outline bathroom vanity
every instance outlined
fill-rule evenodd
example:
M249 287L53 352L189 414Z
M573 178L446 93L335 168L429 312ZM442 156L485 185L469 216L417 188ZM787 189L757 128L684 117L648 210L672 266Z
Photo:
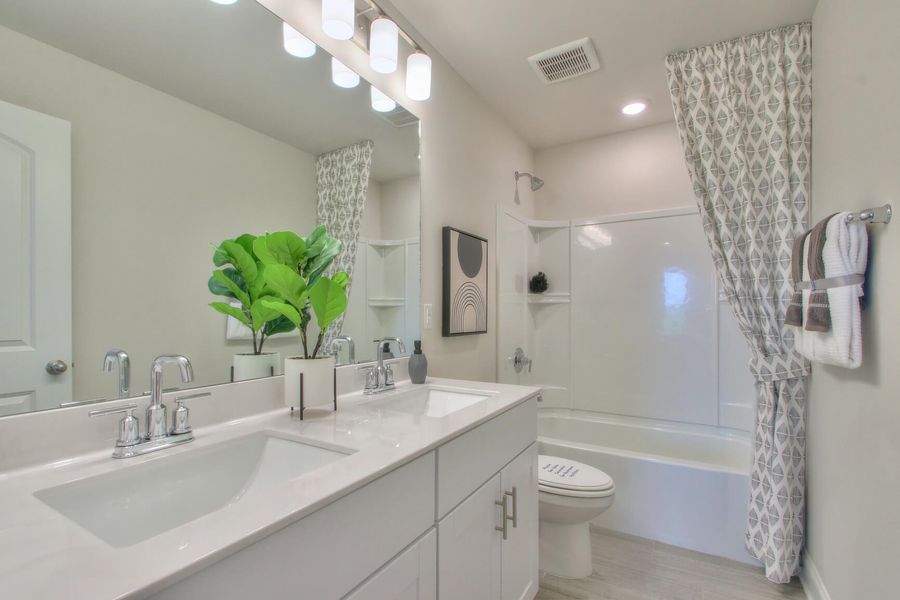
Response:
M10 460L41 463L0 473L0 572L5 598L89 597L94 598L333 598L374 599L413 598L532 598L537 591L538 526L536 424L537 389L510 385L430 379L426 385L399 384L396 390L368 397L356 390L339 396L338 412L308 410L302 422L279 405L280 377L208 388L213 395L195 401L195 442L144 456L118 460L110 457L111 448L62 457L62 445L50 451L35 446L30 460L26 443ZM22 417L25 427L67 428L86 412L85 406ZM241 401L260 410L230 419ZM92 441L110 443L116 424L106 421L107 434ZM218 406L226 413L222 422L213 410Z

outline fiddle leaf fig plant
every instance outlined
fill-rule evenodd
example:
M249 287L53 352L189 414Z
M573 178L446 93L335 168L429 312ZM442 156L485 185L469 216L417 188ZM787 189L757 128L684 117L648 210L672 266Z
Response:
M208 289L212 293L229 300L209 303L212 308L221 313L234 318L249 328L252 334L253 354L262 354L263 346L266 339L274 334L288 332L294 329L293 323L280 313L265 306L263 301L275 294L267 285L263 275L266 265L254 254L253 245L257 237L250 234L243 234L237 238L224 241L214 248L213 263L218 269L214 271L208 282ZM235 300L240 306L234 306Z
M347 306L346 289L350 279L347 273L339 272L327 278L324 274L341 250L341 242L328 234L323 224L313 230L308 237L303 238L294 233L285 231L272 233L258 237L252 243L254 253L263 265L262 278L266 287L275 294L261 299L262 306L286 319L299 330L304 359L316 358L321 348L327 328L343 314ZM318 328L318 333L313 350L309 350L308 328L314 315Z

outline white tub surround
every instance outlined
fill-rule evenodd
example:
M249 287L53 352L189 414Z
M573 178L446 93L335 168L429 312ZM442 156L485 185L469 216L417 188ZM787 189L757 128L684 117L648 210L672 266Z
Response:
M396 578L418 582L420 598L435 597L435 573L440 573L441 595L449 597L473 584L534 596L537 583L537 529L535 449L537 388L431 379L425 387L401 382L396 390L374 399L355 392L340 395L338 412L310 410L304 422L290 416L282 403L282 379L276 378L206 388L214 393L192 405L195 442L146 456L122 460L110 459L116 426L113 420L86 419L87 406L23 416L18 428L8 419L0 419L0 570L4 599L74 596L89 598L261 597L294 597L298 589L315 598L341 597L352 592L364 599L366 590L387 589ZM124 470L181 464L204 452L218 452L234 440L259 433L343 454L307 473L237 496L227 505L181 524L114 540L119 547L103 541L35 496L36 492L53 504L47 489L98 476L115 476ZM481 400L438 419L409 412L402 400L412 391L447 388L483 396ZM508 527L508 542L493 527L503 525L497 505L511 485L519 486L519 495L533 484L534 507L519 503L519 528ZM469 560L437 562L435 532L444 527L462 527L469 522L479 524L463 543L452 544L451 536L441 536L441 557L460 556ZM44 449L27 437L39 431L50 438L65 431L56 445ZM339 373L339 388L356 374ZM378 519L372 519L371 506L379 506Z
M749 555L742 542L749 488L750 453L749 436L743 432L726 433L716 428L675 424L662 424L655 420L608 416L576 411L542 409L539 414L539 453L565 457L600 469L614 479L616 499L612 506L591 522L596 526L752 564L760 564Z

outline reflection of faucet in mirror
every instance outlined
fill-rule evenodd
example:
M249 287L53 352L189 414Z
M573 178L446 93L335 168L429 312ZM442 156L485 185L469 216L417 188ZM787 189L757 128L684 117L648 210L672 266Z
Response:
M179 366L182 381L187 384L193 380L193 370L190 362L186 357L179 355L161 355L154 360L151 367L151 400L147 410L146 439L151 440L163 438L168 435L166 413L166 407L161 403L163 366L170 364L174 364Z
M329 353L334 355L336 359L336 366L339 366L343 364L353 364L356 362L355 349L355 344L351 336L339 336L332 339L326 350ZM340 343L346 343L348 348L348 363L343 363L337 362L339 355L339 350L336 346Z
M395 388L393 373L391 367L384 365L384 349L389 347L392 342L398 345L400 352L405 352L405 344L399 337L387 337L374 340L377 345L376 364L373 370L374 376L370 381L367 377L367 383L364 394L373 394L389 390Z
M117 398L121 399L129 397L130 385L130 362L129 355L123 349L111 349L106 354L104 359L103 368L103 372L111 372L114 365L117 365L118 379Z

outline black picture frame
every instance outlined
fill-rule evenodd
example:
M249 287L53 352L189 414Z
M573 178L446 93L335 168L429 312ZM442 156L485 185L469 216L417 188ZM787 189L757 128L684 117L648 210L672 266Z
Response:
M487 239L450 226L443 226L442 234L442 337L454 337L468 335L484 334L488 332L489 293L488 244ZM481 244L481 266L476 279L483 279L483 289L471 278L466 281L464 285L453 289L453 274L463 269L459 264L459 250L454 254L452 241L454 233L458 236L464 236ZM460 300L460 291L464 288L471 290L478 288L465 297L465 301L470 308L474 302L484 305L476 308L476 322L482 322L484 327L461 331L459 327L460 317L466 311L460 312L457 304ZM454 260L457 267L454 271ZM454 322L454 313L457 318Z

